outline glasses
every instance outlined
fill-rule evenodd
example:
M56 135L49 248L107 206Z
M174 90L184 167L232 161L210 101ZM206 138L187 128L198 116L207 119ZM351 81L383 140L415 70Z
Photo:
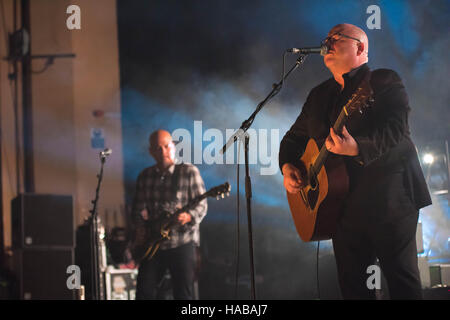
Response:
M337 42L341 40L341 38L346 38L357 41L360 43L362 42L358 39L344 34L338 32L324 39L321 43L322 45L326 45L329 48L335 44ZM340 38L335 38L337 36Z

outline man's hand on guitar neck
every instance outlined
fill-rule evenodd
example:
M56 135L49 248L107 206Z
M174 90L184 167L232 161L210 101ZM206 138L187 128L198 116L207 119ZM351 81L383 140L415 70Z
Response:
M183 212L179 214L177 220L181 225L184 225L192 220L192 216L188 213L187 212ZM149 215L147 209L143 209L140 213L143 220L146 221L149 219Z
M149 219L149 215L147 209L142 209L144 210L141 210L140 214L143 220L146 221Z
M333 129L334 128L330 128L330 134L327 138L325 143L327 150L333 153L341 155L353 156L357 156L359 154L359 150L358 145L354 138L350 135L345 126L344 126L342 130L342 136L337 135Z
M190 222L192 220L192 216L188 213L187 212L183 212L178 215L178 221L181 225L185 225L185 224Z
M303 182L301 175L301 173L299 169L293 165L289 163L285 163L282 168L282 170L284 178L284 186L286 190L290 193L296 193L300 191L300 187L302 186Z

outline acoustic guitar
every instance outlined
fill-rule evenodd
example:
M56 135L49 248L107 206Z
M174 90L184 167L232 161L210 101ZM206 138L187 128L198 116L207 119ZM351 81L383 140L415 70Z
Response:
M151 259L155 254L163 241L170 238L170 234L173 228L180 225L177 220L179 214L186 212L196 206L199 202L208 197L216 197L217 200L229 195L231 188L230 184L227 181L226 183L212 188L206 192L194 198L186 205L172 212L163 212L160 219L149 221L144 221L136 230L137 235L132 247L132 252L136 265L146 259Z
M310 139L307 144L305 151L295 166L299 169L304 180L299 192L295 193L287 193L287 198L296 229L301 239L306 242L331 239L342 208L343 202L348 192L349 182L347 172L343 158L334 154L329 155L329 151L326 148L324 141L317 141ZM369 81L370 74L362 81L349 100L342 109L333 127L334 131L338 134L342 134L342 129L350 116L356 111L362 112L372 101L372 90Z

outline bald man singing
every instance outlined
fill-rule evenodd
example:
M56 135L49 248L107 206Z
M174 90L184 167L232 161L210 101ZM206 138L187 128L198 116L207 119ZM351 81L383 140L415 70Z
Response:
M430 204L431 200L408 127L408 116L410 109L405 88L396 71L385 69L370 70L368 66L368 38L362 29L350 24L339 24L332 28L323 42L329 49L324 58L324 63L333 76L311 90L296 121L282 139L279 154L279 163L284 179L284 186L289 193L298 193L305 179L298 167L298 160L303 154L310 137L323 142L332 156L341 157L345 163L349 180L349 191L342 207L340 216L332 237L340 287L343 299L373 299L377 296L373 286L367 284L372 268L378 261L389 288L381 288L392 299L422 299L422 293L417 260L416 231L419 209ZM366 76L370 77L374 101L362 114L358 112L352 114L343 129L342 134L337 134L332 128L341 110Z
M206 192L205 186L197 167L191 164L175 164L175 147L170 133L164 130L157 130L149 136L149 153L155 159L156 164L143 170L138 177L132 211L132 218L140 231L144 221L151 226L165 213L172 213L188 204L187 202ZM196 249L200 244L200 236L199 229L200 223L207 213L207 202L205 198L187 212L180 212L176 218L178 223L175 228L171 230L169 239L165 239L161 244L159 249L151 259L146 259L140 263L138 273L136 299L140 300L155 299L159 298L158 291L158 285L161 281L166 270L170 271L172 282L174 299L181 300L190 300L195 298L193 289L196 266Z

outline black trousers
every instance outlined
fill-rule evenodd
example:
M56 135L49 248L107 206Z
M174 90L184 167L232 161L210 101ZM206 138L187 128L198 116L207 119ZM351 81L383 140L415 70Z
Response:
M341 292L344 299L376 299L375 291L368 283L369 277L377 272L367 268L376 263L376 257L387 282L390 299L422 299L422 291L417 257L416 234L418 214L404 188L402 172L397 172L381 178L367 188L362 188L353 192L347 202L343 216L339 223L333 240L333 244L336 261ZM380 288L386 291L387 288Z
M137 300L153 300L158 298L158 285L161 281L167 268L171 275L174 299L179 300L190 300L194 299L193 285L194 283L196 267L196 253L194 244L189 243L173 249L158 250L154 257L141 263L139 267L137 280L136 297Z

